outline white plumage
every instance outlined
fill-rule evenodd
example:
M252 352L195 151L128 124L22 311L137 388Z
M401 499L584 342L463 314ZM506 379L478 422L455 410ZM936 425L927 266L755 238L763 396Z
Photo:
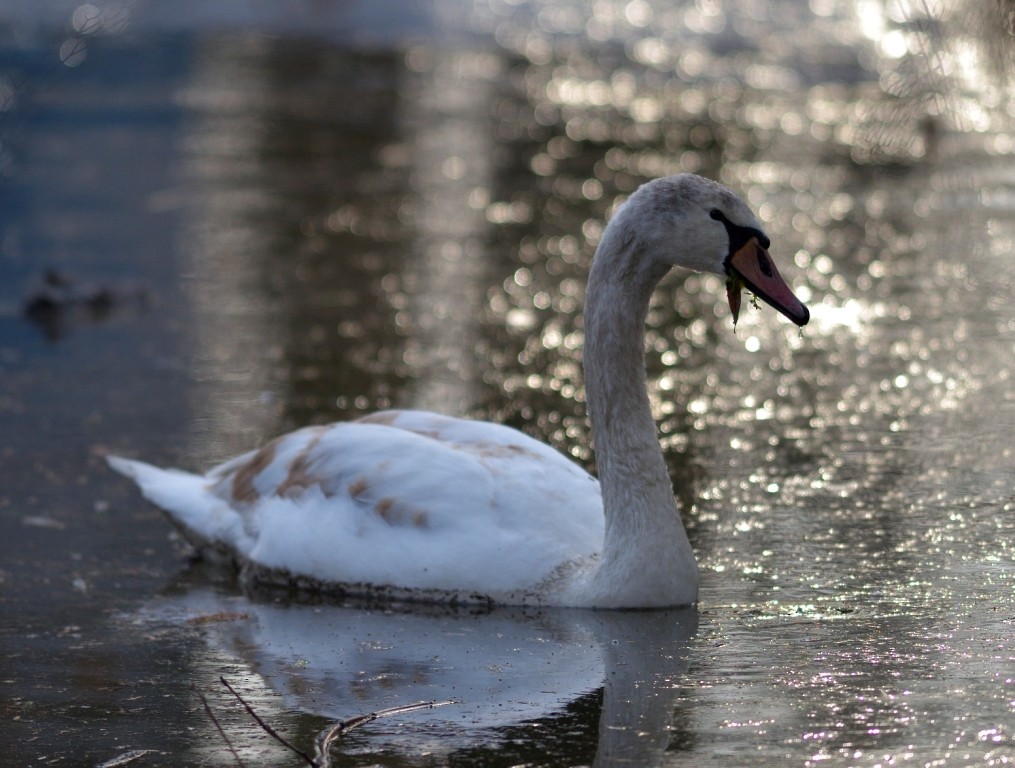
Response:
M553 449L506 426L415 411L382 411L355 421L297 430L199 476L111 456L110 466L137 482L146 498L165 510L195 544L233 556L253 578L405 599L616 608L682 605L696 601L697 572L657 439L646 392L643 343L644 321L652 289L672 265L707 270L728 276L731 308L738 309L741 282L799 324L807 322L807 311L791 294L767 257L767 239L746 205L727 188L687 174L646 183L618 212L603 235L590 277L585 314L586 391L601 483Z
M199 476L163 470L140 463L111 457L112 467L136 480L149 500L169 513L196 544L214 544L238 555L243 562L329 584L346 584L357 591L387 586L433 591L433 599L528 601L525 594L512 595L550 578L558 564L594 555L602 542L603 522L598 482L555 450L509 427L414 411L386 411L355 421L297 430Z

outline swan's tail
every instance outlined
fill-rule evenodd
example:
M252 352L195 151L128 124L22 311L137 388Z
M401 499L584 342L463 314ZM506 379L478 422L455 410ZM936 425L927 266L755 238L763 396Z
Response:
M143 462L110 455L105 458L112 469L134 481L146 499L164 511L198 549L212 548L246 556L253 542L244 527L242 515L213 492L208 478L174 469L162 469Z

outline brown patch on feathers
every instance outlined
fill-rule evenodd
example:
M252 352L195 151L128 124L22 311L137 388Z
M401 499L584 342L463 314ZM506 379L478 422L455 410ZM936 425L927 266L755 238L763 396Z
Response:
M350 496L355 499L363 495L370 485L365 478L361 476L347 486L347 491Z
M395 499L391 497L386 497L381 499L375 504L374 509L375 513L385 521L390 524L394 524L395 522L392 518L391 510L395 503Z
M255 453L250 460L238 467L232 476L231 496L235 501L248 504L256 502L260 496L254 485L255 478L276 460L278 447L287 436L283 436L271 440ZM314 435L294 458L289 465L287 477L273 490L276 496L291 496L313 485L320 485L324 491L322 479L311 472L310 452L315 448L328 427L312 428Z
M310 473L310 462L305 452L298 455L290 465L288 474L285 479L276 490L276 495L282 497L291 497L314 485L321 485L321 479Z
M231 494L235 501L245 503L254 503L260 495L254 486L254 479L274 461L276 450L281 438L275 438L258 450L248 462L238 468L233 476Z
M355 422L360 423L377 424L393 426L400 415L398 411L379 411L356 419Z
M400 427L396 424L401 414L399 411L379 411L356 419L354 423L372 424L396 427L415 434L437 440L441 439L441 434L439 430L432 430L414 429L406 427Z
M396 499L392 497L383 497L374 506L374 512L389 525L394 526L409 524L417 528L425 528L428 524L428 513L422 510L410 510L398 504Z
M328 427L317 427L313 437L291 462L285 479L276 490L276 495L291 497L314 485L320 486L325 496L330 496L321 478L312 473L310 455L321 439Z

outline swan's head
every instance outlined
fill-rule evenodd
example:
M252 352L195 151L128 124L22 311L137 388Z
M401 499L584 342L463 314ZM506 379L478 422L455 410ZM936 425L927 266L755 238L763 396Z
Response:
M779 273L767 250L771 243L753 213L743 200L725 186L693 174L681 174L648 182L635 192L614 218L625 239L631 240L643 257L666 266L678 266L698 271L715 273L726 277L728 299L735 323L740 309L741 291L744 286L799 326L805 325L809 319L809 311L794 295Z

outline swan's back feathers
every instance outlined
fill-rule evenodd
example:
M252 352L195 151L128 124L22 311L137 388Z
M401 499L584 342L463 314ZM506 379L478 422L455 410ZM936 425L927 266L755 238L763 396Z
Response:
M240 561L321 581L463 592L476 591L493 598L536 589L560 567L595 554L602 542L603 520L598 482L556 451L509 427L413 411L385 411L350 422L300 429L214 468L203 477L110 457L110 466L137 481L147 499L166 510L200 546L209 542L234 550Z

